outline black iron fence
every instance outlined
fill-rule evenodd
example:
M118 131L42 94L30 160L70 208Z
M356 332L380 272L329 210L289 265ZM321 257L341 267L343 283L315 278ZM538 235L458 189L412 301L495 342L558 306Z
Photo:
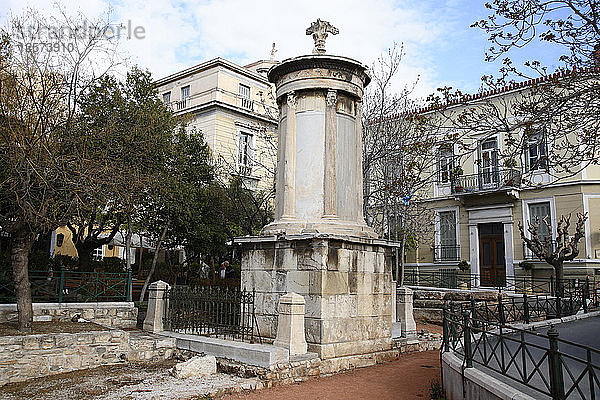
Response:
M551 328L546 335L531 331L520 329L510 324L564 315L571 315L577 312L579 303L587 313L586 298L563 299L546 296L529 296L525 295L521 298L502 299L499 295L497 302L470 302L458 304L451 303L444 305L443 316L443 339L442 352L452 351L463 358L463 368L471 368L476 364L485 371L491 371L528 388L537 393L549 396L553 399L597 399L596 393L600 393L600 351L592 348L559 338L558 330ZM580 294L585 297L585 290Z
M451 190L453 194L466 194L484 191L495 190L507 188L519 188L521 185L521 171L514 169L500 169L497 168L484 171L478 174L464 175L453 175L451 178Z
M488 289L525 294L557 295L558 287L562 286L563 290L562 297L570 297L573 292L581 291L585 287L589 298L593 299L594 303L598 303L600 292L600 284L595 276L568 277L559 281L553 276L546 278L534 278L526 276L507 276L503 274L496 276L488 276L484 280L480 275L461 271L457 269L442 269L433 271L406 270L404 276L404 285L415 286L471 290L476 289Z
M131 301L130 284L132 279L131 272L114 273L102 272L89 272L67 271L64 267L56 271L29 271L29 278L33 302L91 302L114 301ZM14 282L10 274L5 274L0 282L0 303L14 303L16 300Z
M193 287L183 286L175 286L166 291L164 295L168 305L164 320L166 329L171 331L208 336L220 337L253 342L257 339L262 342L255 314L255 293L226 287L206 286Z
M455 261L460 261L460 246L456 245L438 245L440 246L435 246L433 255L434 259L434 262Z

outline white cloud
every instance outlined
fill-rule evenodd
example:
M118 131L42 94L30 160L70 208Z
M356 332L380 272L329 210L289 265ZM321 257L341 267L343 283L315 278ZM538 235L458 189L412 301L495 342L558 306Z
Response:
M359 0L315 0L293 1L260 0L252 1L237 0L181 1L147 0L82 0L77 2L65 2L65 8L72 12L79 10L91 18L111 7L112 21L144 27L145 39L122 40L121 48L131 55L131 61L151 70L157 78L218 56L227 58L242 65L269 56L271 43L275 42L278 50L277 59L282 59L310 53L313 45L312 38L305 35L306 28L318 17L329 21L340 30L340 35L328 37L327 52L354 58L368 65L395 42L404 42L406 54L395 87L412 82L420 75L420 81L416 94L425 95L437 86L438 79L430 51L445 41L450 26L442 13L429 10L415 2L383 0L374 2ZM8 5L0 9L0 18L5 18L6 9L18 14L26 3L9 0ZM35 7L50 10L53 2L49 0L35 1Z

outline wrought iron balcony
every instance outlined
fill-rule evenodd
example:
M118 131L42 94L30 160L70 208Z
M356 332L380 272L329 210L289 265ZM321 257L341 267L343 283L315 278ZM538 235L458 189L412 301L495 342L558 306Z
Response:
M239 103L240 107L245 109L247 110L254 111L254 101L244 97L239 97Z
M492 170L481 172L479 174L451 176L451 190L452 194L459 194L463 195L480 192L512 189L521 187L521 171L514 169L492 169Z
M177 101L175 103L175 107L177 111L182 110L188 107L189 103L189 99L187 98L179 101Z
M523 255L525 260L539 260L539 258L535 255L533 251L530 250L525 242L523 242ZM549 252L553 252L556 248L557 244L555 240L547 240L549 241L544 241L544 243L545 247L549 249Z
M433 258L434 262L458 262L460 259L460 245L439 245L434 247L434 253Z

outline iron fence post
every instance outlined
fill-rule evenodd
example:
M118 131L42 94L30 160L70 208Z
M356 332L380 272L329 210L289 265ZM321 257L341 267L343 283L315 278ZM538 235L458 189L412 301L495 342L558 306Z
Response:
M448 312L448 308L446 303L444 303L442 308L443 314L443 347L445 352L449 352L449 329Z
M587 301L589 297L589 277L586 277L586 279L582 294L582 304L584 312L584 313L588 313L588 306Z
M503 294L499 293L497 298L498 300L498 316L500 324L505 324L505 320L504 309L502 299L502 295Z
M470 311L464 311L462 315L463 315L463 335L465 355L466 368L473 368L472 358L471 335L469 320L470 318Z
M475 300L473 295L471 295L470 302L471 310L472 324L473 328L478 328L478 325L476 313L476 305Z
M555 295L554 282L554 277L552 274L550 277L550 292L551 296L553 296Z
M65 266L63 265L61 265L60 270L60 278L59 285L58 302L61 303L62 303L63 299L64 285L65 281Z
M561 298L558 294L556 297L556 311L557 315L556 316L557 318L561 318L562 316L562 303Z
M127 302L131 302L132 300L132 292L131 294L132 288L132 273L131 269L128 269L127 273L126 292L126 300Z
M563 374L561 361L558 346L558 341L559 333L553 325L547 333L549 338L549 363L550 385L552 400L565 400Z
M530 320L529 306L528 301L527 295L526 292L523 296L523 310L524 322L528 324L529 324Z

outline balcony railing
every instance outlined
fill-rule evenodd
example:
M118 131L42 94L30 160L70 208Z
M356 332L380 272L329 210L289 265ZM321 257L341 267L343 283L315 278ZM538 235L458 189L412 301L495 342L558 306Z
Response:
M187 98L179 101L177 101L175 103L175 108L177 111L182 110L188 107L189 103L189 99Z
M250 165L245 165L241 164L239 165L238 166L238 174L242 176L251 176L252 174L252 166Z
M247 110L254 111L254 101L244 97L239 97L239 106Z
M523 242L523 251L524 259L527 260L538 260L539 258L535 255L533 251L530 250L525 242ZM556 245L557 245L555 240L550 240L544 242L545 247L549 249L550 252L552 252L556 249Z
M440 245L434 247L434 262L441 262L460 261L460 246L456 245Z
M451 181L451 190L452 194L467 194L485 191L490 191L507 189L512 188L519 188L521 185L521 171L514 169L497 169L482 172L478 174L452 176Z

